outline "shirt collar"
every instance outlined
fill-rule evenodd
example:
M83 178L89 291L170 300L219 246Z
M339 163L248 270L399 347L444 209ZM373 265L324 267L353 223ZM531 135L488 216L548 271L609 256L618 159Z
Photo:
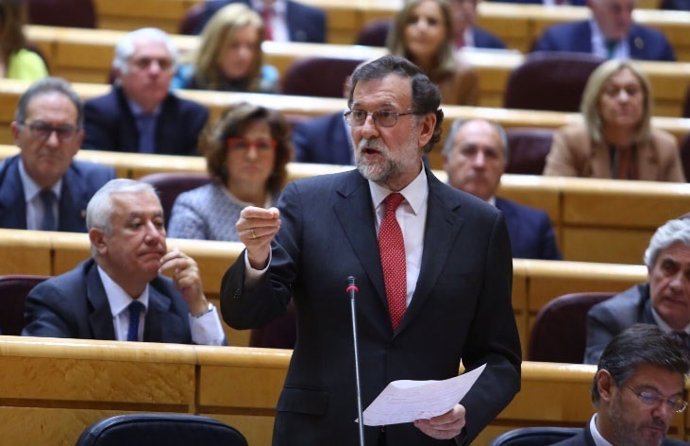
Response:
M666 323L656 311L653 305L651 307L652 315L658 327L665 333L672 333L676 331ZM690 335L690 324L688 324L682 331Z
M417 215L422 205L426 200L428 196L428 184L425 170L423 166L417 177L404 188L399 191L411 207L414 214ZM379 208L383 201L392 191L371 181L368 181L375 210Z
M597 414L594 414L590 420L590 424L589 425L591 434L593 438L595 446L614 446L605 439L603 437L599 431L596 424L596 420Z
M141 116L146 114L140 106L135 102L129 99L127 99L127 101L131 111L135 118L139 118ZM160 113L161 106L159 104L153 111L151 114L155 117L157 117Z
M29 175L24 168L22 159L20 157L18 166L20 178L24 191L24 198L26 203L32 201L42 190L38 185ZM50 188L56 196L58 202L59 202L62 183L62 177Z
M105 290L109 305L111 310L111 314L115 317L127 309L129 305L134 299L115 282L112 279L99 265L97 269ZM137 300L144 305L145 309L148 309L149 291L149 285L147 284L141 295L137 297Z
M285 14L286 10L286 2L283 0L276 0L273 4L274 12L277 14ZM264 6L264 2L261 0L252 0L251 3L252 9L259 12L263 11Z

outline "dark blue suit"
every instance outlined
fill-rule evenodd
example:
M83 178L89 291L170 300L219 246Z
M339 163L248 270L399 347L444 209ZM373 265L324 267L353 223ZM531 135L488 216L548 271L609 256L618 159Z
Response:
M511 241L513 258L518 258L552 260L560 260L561 256L557 246L552 224L547 214L543 211L500 198L496 198L496 207L503 212Z
M342 113L336 113L330 115L308 119L298 123L292 130L292 139L295 150L295 159L299 162L344 165L354 165L354 152L348 135L350 130L344 120Z
M286 18L289 37L289 41L298 42L326 43L327 24L325 12L318 8L300 3L291 0L287 0L286 5ZM224 6L233 3L243 3L251 7L249 0L210 0L205 3L204 11L198 25L194 30L194 33L199 34L205 25L215 13Z
M63 178L58 214L58 231L69 232L86 232L85 211L87 205L93 194L107 182L116 177L113 167L82 161L73 160ZM0 228L27 229L25 193L22 184L19 172L19 162L20 156L16 155L5 160L0 167Z
M84 148L126 152L138 152L139 134L135 118L124 94L120 87L115 87L108 94L88 100L84 103L85 131ZM170 93L160 106L160 113L157 118L155 140L157 153L175 155L196 155L199 134L208 120L208 109L194 102L182 99Z
M357 307L359 356L363 402L365 408L393 379L438 380L457 376L460 359L468 371L486 363L486 369L461 403L467 408L464 443L468 444L510 401L520 386L520 347L510 300L512 265L509 239L501 212L477 198L442 183L427 169L428 195L424 245L418 281L409 307L395 332L391 327L379 254L372 200L368 183L356 169L344 173L307 178L289 183L280 197L281 228L272 245L272 260L267 272L252 289L244 288L245 261L236 261L223 278L221 289L221 311L228 324L239 329L260 327L285 311L291 297L296 307L298 326L295 348L277 408L273 444L310 446L357 444L355 385L353 366L350 309L345 290L348 275L356 276L358 288ZM385 426L385 444L400 446L456 445L453 440L433 440L408 423ZM366 444L380 445L381 427L365 427Z
M567 439L554 444L553 446L596 446L589 425L589 420L584 429L573 437ZM688 443L676 440L669 439L665 439L660 446L687 446Z
M27 324L21 334L29 336L62 337L89 339L116 340L113 318L105 291L94 260L89 259L68 272L45 281L33 288L27 297L25 315ZM189 309L183 298L175 288L171 280L162 276L159 276L149 283L149 303L145 318L144 341L192 344L188 317Z
M588 20L580 21L555 25L546 29L542 35L534 44L532 51L550 51L573 52L592 53L591 37L592 37L590 22ZM674 51L663 33L655 29L637 24L633 24L627 39L630 50L630 58L641 60L676 61Z
M474 41L474 46L477 48L503 49L507 48L505 44L500 38L493 34L481 28L475 26L472 29L472 33Z

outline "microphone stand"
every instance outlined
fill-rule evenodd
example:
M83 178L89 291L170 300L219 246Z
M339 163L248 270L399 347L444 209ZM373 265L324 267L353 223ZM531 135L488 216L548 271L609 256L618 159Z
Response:
M355 300L356 294L359 290L355 283L355 277L349 275L348 280L348 285L346 289L350 299L350 304L352 323L353 344L354 350L355 375L356 381L356 394L358 417L358 423L359 445L364 446L364 430L362 406L361 388L360 381L360 370L358 354L358 343L355 304Z

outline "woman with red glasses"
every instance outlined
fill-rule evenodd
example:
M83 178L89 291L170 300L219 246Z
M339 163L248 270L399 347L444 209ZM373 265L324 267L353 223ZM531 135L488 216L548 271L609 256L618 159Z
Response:
M287 175L286 165L292 156L292 151L287 122L278 112L263 107L240 102L226 110L217 123L210 127L201 138L200 144L207 161L207 168L211 179L210 183L179 195L174 204L169 225L169 237L212 240L239 241L235 226L241 210L248 205L270 207L277 201L278 195L285 183Z

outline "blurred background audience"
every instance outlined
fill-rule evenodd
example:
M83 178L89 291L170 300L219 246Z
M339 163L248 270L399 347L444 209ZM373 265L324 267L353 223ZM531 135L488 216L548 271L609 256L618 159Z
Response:
M19 0L0 0L0 78L34 81L48 75L48 70L43 59L38 53L27 47L27 41L23 31L23 27L26 21L26 10L23 2Z

